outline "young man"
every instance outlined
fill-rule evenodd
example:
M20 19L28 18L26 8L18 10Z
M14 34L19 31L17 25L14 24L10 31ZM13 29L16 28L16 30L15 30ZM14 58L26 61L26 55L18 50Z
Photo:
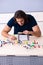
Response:
M2 32L2 35L10 39L14 39L12 40L16 39L16 37L9 34L7 33L11 30L12 26L14 26L14 34L18 34L18 32L22 32L20 33L25 34L33 35L39 37L41 36L41 32L37 23L33 16L30 15L25 13L25 12L21 10L17 10L19 11L16 11L14 17L11 18L5 27Z

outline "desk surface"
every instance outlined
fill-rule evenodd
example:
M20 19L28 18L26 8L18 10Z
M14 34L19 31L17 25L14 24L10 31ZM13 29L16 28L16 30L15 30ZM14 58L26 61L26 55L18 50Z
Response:
M41 37L30 36L29 39L28 43L32 43L35 39L39 44L40 45L42 46L39 48L31 48L27 49L22 46L25 44L18 44L20 43L13 44L13 45L9 43L4 45L1 47L0 48L0 56L1 56L5 55L3 56L9 55L22 56L27 56L34 55L43 56L43 46L42 48L43 42L43 36ZM1 39L2 39L2 38L1 37Z

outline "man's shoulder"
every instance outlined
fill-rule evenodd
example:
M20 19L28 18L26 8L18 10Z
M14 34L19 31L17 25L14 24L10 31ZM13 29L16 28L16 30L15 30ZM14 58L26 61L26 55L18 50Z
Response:
M13 17L9 20L11 21L15 21L14 17Z
M15 21L14 17L13 16L8 22L12 24L13 23L14 25Z
M36 22L36 21L33 15L29 14L27 14L27 17L30 22L32 21Z
M26 14L28 18L35 18L30 14Z

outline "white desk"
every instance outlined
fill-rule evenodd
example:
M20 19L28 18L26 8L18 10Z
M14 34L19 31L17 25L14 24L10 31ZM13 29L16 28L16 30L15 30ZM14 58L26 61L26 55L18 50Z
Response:
M34 48L28 49L24 48L22 45L18 44L13 44L15 45L9 44L5 44L7 45L2 45L4 46L0 47L0 65L43 65L43 48L36 48L32 49ZM33 37L29 37L29 43L33 42L34 40L39 41L37 42L41 45L43 45L43 37L39 37L39 38L32 36ZM3 38L4 37L0 37L2 40ZM31 55L32 55L32 56L31 57ZM35 55L35 56L34 57L34 55Z
M0 56L12 55L21 56L27 56L34 55L43 56L43 48L36 48L32 49L34 48L30 49L27 49L22 46L22 45L17 44L11 45L13 44L5 44L7 45L3 45L3 47L0 47ZM30 36L29 39L29 43L33 42L34 40L38 41L38 42L41 46L43 43L43 36L38 38L39 37Z

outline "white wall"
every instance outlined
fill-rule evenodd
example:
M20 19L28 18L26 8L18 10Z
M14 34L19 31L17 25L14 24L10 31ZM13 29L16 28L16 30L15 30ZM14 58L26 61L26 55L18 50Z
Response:
M0 0L0 12L4 13L3 12L9 13L7 12L14 12L19 9L20 10L24 10L25 12L29 11L27 12L34 11L43 11L43 0Z
M1 32L2 30L5 26L8 21L13 17L14 13L6 13L4 14L0 14L0 34L1 36ZM43 12L28 12L30 13L26 12L29 14L33 15L35 18L41 30L43 36ZM13 27L10 33L11 34L13 34Z

